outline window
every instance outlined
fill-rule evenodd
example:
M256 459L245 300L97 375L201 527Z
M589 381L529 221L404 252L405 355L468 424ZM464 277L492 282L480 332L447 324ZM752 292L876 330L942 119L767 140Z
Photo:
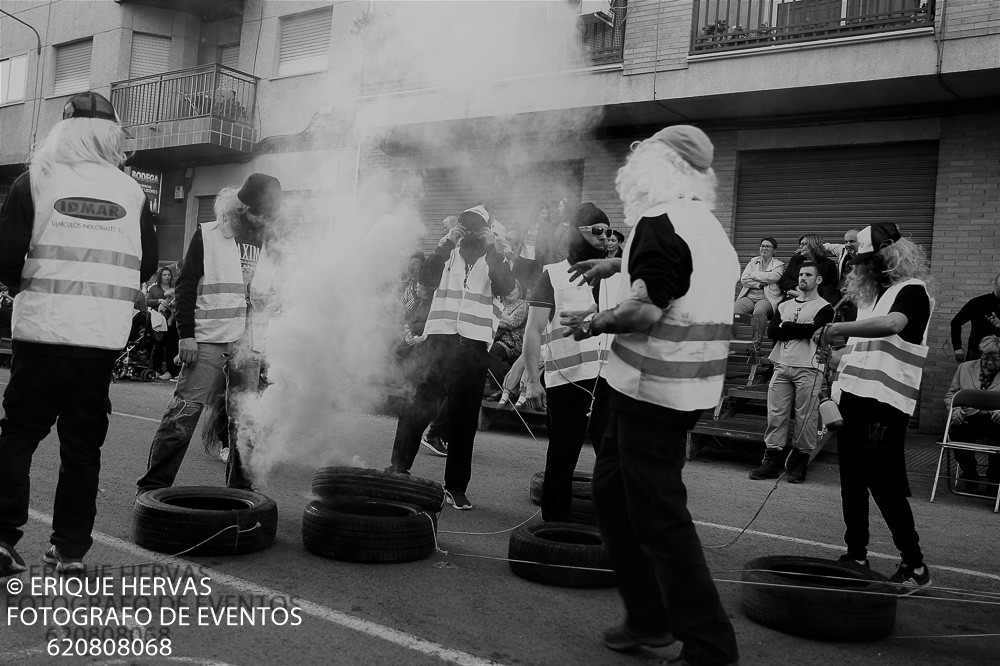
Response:
M292 15L281 20L279 53L277 75L282 76L322 70L328 67L328 55L332 25L332 9L323 11Z
M129 78L140 78L152 75L161 74L169 70L171 48L172 42L171 37L140 33L133 33L131 57L129 71Z
M90 89L90 72L92 48L93 43L92 39L81 41L56 47L56 60L55 79L53 95L65 95Z
M238 69L239 63L239 58L240 44L235 44L218 47L218 62L222 65L234 69Z
M24 100L26 85L26 77L27 55L23 55L6 59L0 61L0 104Z

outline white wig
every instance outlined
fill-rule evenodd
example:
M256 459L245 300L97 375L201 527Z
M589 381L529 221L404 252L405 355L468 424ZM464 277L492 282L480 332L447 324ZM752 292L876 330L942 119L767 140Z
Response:
M672 148L660 140L647 140L633 144L631 153L618 172L616 179L616 189L624 205L625 223L630 227L635 225L645 211L656 205L682 199L700 200L706 203L711 211L715 205L717 179L711 167L702 172L694 168Z
M125 136L121 127L116 123L108 120L92 118L70 118L58 122L44 139L35 144L28 162L32 189L33 198L37 201L41 190L51 174L53 167L58 164L72 165L86 163L103 163L116 168L125 162L124 144Z

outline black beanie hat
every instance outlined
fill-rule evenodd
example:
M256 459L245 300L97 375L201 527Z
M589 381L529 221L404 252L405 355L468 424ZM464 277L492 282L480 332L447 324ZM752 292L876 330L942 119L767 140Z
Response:
M610 226L609 217L593 203L588 202L578 205L573 214L573 225L579 227L589 226L599 224L604 224Z
M252 213L256 214L273 215L281 208L282 192L280 182L274 177L261 173L254 173L249 176L237 195L240 201L247 205Z

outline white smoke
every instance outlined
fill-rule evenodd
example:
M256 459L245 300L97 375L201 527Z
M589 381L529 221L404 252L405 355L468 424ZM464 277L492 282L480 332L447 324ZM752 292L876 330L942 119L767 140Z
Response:
M338 411L372 408L383 400L387 380L395 374L390 348L400 334L396 304L401 270L425 233L444 234L439 220L420 220L422 158L445 155L470 193L488 191L501 176L522 171L533 156L537 163L537 144L556 135L585 139L600 119L601 109L585 108L513 116L520 109L531 108L535 96L563 87L570 97L583 79L557 75L517 86L519 99L511 96L489 114L469 112L470 119L439 128L406 127L407 150L416 157L396 159L409 167L407 176L363 182L353 201L321 201L302 216L319 225L320 233L294 238L294 231L274 244L279 258L274 283L276 310L265 343L270 386L263 393L242 396L239 442L259 484L282 463L312 466L332 464L364 465L338 443ZM470 102L505 78L584 67L579 28L568 2L378 2L359 24L363 55L356 80L379 63L425 86L441 88L446 96L465 95ZM399 128L373 127L378 119L356 118L356 139L363 147L394 142ZM314 169L303 166L301 176L312 183L318 179ZM329 166L329 182L344 177L340 167ZM339 99L356 98L358 89L338 91ZM274 173L284 183L296 182L295 174ZM391 442L386 442L384 462L388 461ZM471 194L467 207L477 202Z

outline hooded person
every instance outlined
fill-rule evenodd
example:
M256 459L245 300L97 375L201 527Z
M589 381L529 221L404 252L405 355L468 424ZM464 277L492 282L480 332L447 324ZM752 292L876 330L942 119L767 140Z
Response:
M179 358L183 366L175 391L151 444L146 473L137 481L138 493L172 486L203 410L213 390L224 384L226 414L229 421L229 452L226 470L226 485L231 488L252 489L252 481L236 441L236 396L239 391L255 392L259 384L264 315L271 305L264 302L272 290L264 283L273 278L273 263L267 257L265 238L268 234L268 227L276 222L282 199L281 185L276 178L262 173L250 174L241 189L223 188L215 200L215 221L201 225L192 238L176 288L176 322L179 338ZM255 303L260 319L254 325Z
M723 388L732 320L732 289L740 274L740 264L727 234L713 213L717 180L711 167L715 147L702 130L685 124L666 128L635 144L615 181L630 231L621 261L623 291L620 304L596 312L586 308L562 311L560 322L577 341L614 333L603 374L609 385L611 417L597 451L592 492L600 529L615 570L625 609L624 623L605 632L603 642L609 649L622 651L670 645L676 638L684 642L678 659L686 664L737 664L738 650L732 625L720 600L687 504L682 475L688 433L703 411L716 406Z
M564 310L585 310L589 312L608 309L616 305L621 291L621 275L617 274L588 286L573 285L570 278L570 266L575 263L605 257L610 228L607 215L592 203L583 203L573 213L574 232L569 236L568 257L562 261L544 266L532 292L524 338L525 368L538 368L540 358L544 365L544 389L537 374L532 371L525 380L527 399L532 408L546 412L549 437L542 495L542 514L545 521L568 521L572 492L572 479L584 441L587 435L598 450L610 416L610 392L606 381L601 375L611 340L611 335L600 335L577 341L570 337L565 337L557 315Z
M491 236L488 211L480 204L461 213L457 225L450 229L424 264L420 277L422 283L436 285L424 330L427 340L422 346L426 361L415 383L413 397L400 410L388 472L408 474L420 445L421 434L434 417L445 395L449 435L444 484L446 501L460 511L473 507L466 493L471 477L472 455L480 407L486 382L488 348L496 334L500 313L496 299L504 297L515 288L514 277Z
M96 516L101 454L109 423L111 371L132 330L134 302L146 306L139 286L157 270L157 244L148 201L136 181L123 172L125 135L110 102L98 93L88 92L72 96L63 107L63 117L32 150L27 172L15 180L0 212L0 280L13 294L11 375L3 399L4 417L0 423L0 579L26 570L24 561L15 549L28 518L31 457L42 440L57 422L60 461L52 521L51 546L41 558L62 574L82 574Z

